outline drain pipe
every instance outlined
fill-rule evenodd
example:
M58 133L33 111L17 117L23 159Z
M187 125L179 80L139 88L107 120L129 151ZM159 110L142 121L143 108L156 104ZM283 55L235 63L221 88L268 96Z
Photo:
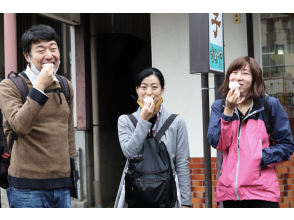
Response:
M100 170L100 158L99 135L99 114L98 91L98 81L97 62L96 37L95 18L95 14L90 14L90 42L91 64L91 72L92 94L92 99L93 121L93 142L94 164L94 181L93 183L94 187L94 191L95 207L100 209L102 204L101 193Z
M5 67L5 78L7 78L10 71L18 72L17 65L17 22L16 13L5 13L3 14L4 22L4 47Z

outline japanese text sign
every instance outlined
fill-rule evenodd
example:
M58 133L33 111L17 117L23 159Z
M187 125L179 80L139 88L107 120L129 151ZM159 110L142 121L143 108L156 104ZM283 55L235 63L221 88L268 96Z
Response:
M209 51L210 69L216 71L223 72L224 70L223 47L223 24L222 13L209 13Z

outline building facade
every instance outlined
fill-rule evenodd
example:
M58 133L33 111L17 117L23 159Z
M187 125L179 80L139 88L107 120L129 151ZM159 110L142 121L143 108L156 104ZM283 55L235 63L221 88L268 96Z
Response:
M160 69L166 78L166 88L164 96L164 103L166 107L174 112L182 115L186 122L189 136L190 152L190 167L192 191L192 199L193 207L205 207L204 166L202 118L201 87L201 79L200 75L190 75L189 50L189 14L151 14L152 52L152 65ZM234 13L223 14L224 30L224 41L225 69L236 58L240 56L251 56L256 60L262 69L266 87L266 92L270 95L276 97L281 102L289 117L292 130L293 128L292 104L293 74L293 66L294 62L293 55L293 25L294 19L293 15L283 14L240 14L240 23L234 25ZM276 166L277 177L280 185L281 196L280 201L280 207L294 207L294 187L293 183L294 179L294 159L292 156L292 160ZM217 181L217 151L212 148L211 157L212 185L213 207L218 207L214 199ZM215 99L215 92L212 88L209 92L210 106ZM211 74L209 78L209 89L214 87L214 75Z
M79 185L79 199L72 201L73 207L112 207L114 202L123 169L124 159L119 143L117 133L117 120L120 115L133 113L137 109L135 86L135 77L143 68L155 67L162 71L166 81L166 87L163 97L165 107L174 113L181 114L187 123L190 151L190 165L192 199L193 207L198 208L205 207L204 166L202 114L201 79L200 75L190 73L189 40L189 14L109 14L0 14L0 78L4 78L10 71L22 71L26 65L19 47L20 35L31 25L42 23L52 25L61 37L61 66L58 72L72 81L75 89L75 113L76 143L79 161L80 178ZM294 51L293 37L294 25L294 16L289 14L239 14L240 22L234 24L234 13L223 14L224 36L224 65L226 69L233 60L240 56L251 56L258 62L262 69L267 93L279 99L289 116L291 128L294 129L293 121L294 61L293 57ZM280 207L294 207L294 160L276 166L277 177L279 181L281 193ZM211 160L213 207L218 207L214 200L214 196L217 182L217 151L211 149ZM14 35L14 54L7 53L8 46L6 34ZM9 33L5 22L12 22L15 26L15 33ZM210 106L215 99L215 89L209 89L209 96ZM209 73L209 88L214 88L214 75ZM5 207L5 191L1 190L2 202Z

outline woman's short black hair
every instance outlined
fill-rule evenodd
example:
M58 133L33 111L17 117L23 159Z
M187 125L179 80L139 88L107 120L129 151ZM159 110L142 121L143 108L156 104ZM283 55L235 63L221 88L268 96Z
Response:
M147 68L149 69L144 69L143 71L139 73L136 79L136 86L137 88L140 87L141 83L142 83L143 79L151 75L155 75L159 79L161 87L162 89L165 85L164 77L163 74L160 72L161 71L155 68Z
M30 27L29 29L24 32L21 38L21 47L23 52L30 56L31 51L31 47L32 43L38 43L44 40L45 41L56 41L58 48L60 44L58 35L52 27L48 25L38 24L40 25L35 25Z

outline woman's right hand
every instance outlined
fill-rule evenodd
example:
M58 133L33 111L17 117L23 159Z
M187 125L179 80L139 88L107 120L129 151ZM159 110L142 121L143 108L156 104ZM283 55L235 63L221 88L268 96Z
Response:
M244 102L245 101L245 97L244 97L240 100L239 101L240 95L240 93L239 88L232 88L228 93L226 99L226 105L224 110L224 114L228 116L233 116L233 112L235 108L236 107L240 104Z
M149 99L151 100L147 102L144 102L144 105L142 109L140 114L140 118L141 118L146 121L150 121L149 120L152 116L154 112L154 105L155 107L153 99Z

